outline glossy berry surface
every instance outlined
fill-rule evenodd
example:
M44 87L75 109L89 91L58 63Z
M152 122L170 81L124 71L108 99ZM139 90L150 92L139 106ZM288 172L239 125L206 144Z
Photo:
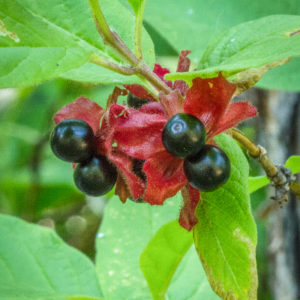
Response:
M201 150L195 157L189 158L184 161L184 171L187 178L190 184L195 188L201 191L212 191L216 189L225 183L228 179L230 175L230 162L225 152L217 147L209 145L205 145Z
M205 128L201 121L193 115L185 113L179 113L174 116L168 120L163 130L162 136L162 140L165 147L167 151L176 156L183 159L189 157L196 155L200 150L203 146L205 142L206 134Z
M82 162L90 159L93 153L95 140L94 136L93 131L89 125L85 122L81 120L77 119L66 119L57 125L54 129L51 135L50 140L52 150L57 157L63 160L70 162Z
M138 109L145 104L149 102L149 100L144 98L140 98L133 95L134 94L129 93L127 99L128 106L133 108Z
M113 187L116 181L117 177L117 172L114 166L109 162L107 160L105 156L97 156L92 158L89 162L85 163L78 164L75 169L74 174L74 180L77 187L84 193L88 195L94 196L98 196L103 195L110 191Z

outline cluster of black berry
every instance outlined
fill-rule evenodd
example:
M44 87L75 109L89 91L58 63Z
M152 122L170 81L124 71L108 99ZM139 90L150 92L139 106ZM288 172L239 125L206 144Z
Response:
M210 191L214 190L223 184L228 180L230 173L230 162L224 151L214 146L205 144L206 138L206 131L204 126L200 120L191 114L183 113L178 113L168 120L164 128L162 135L162 140L166 150L175 156L184 159L184 172L190 184L195 188L202 191Z
M77 187L85 194L93 196L97 196L105 194L113 188L117 178L117 172L114 166L107 160L105 156L95 154L96 140L92 128L84 121L77 119L66 119L58 124L54 129L50 138L52 150L57 157L65 161L76 163L78 163L74 172L74 180Z

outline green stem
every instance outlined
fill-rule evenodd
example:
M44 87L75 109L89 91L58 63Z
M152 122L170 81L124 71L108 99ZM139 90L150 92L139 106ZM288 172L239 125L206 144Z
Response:
M136 74L136 72L133 68L129 67L121 66L117 64L110 62L94 54L92 54L89 61L95 64L113 71L117 73L119 73L123 75L131 75Z
M102 37L104 41L108 43L112 43L114 39L114 38L111 31L101 10L99 5L98 0L89 0L90 8L91 6L92 13L96 27L98 31Z
M100 7L98 0L89 0L90 5L96 26L97 29L104 41L106 43L111 47L122 57L131 65L131 69L135 70L136 74L141 76L149 81L154 88L158 91L162 91L168 95L171 91L171 90L157 75L153 73L142 59L138 59L131 51L115 32L112 32L108 25ZM131 70L129 73L131 74L125 74L128 70L125 71L123 67L121 68L114 64L113 65L104 60L99 61L98 59L94 59L93 63L95 63L104 67L107 67L112 70L113 69L123 72L122 74L128 75L132 75ZM141 45L140 38L141 40L141 34L139 38L137 38L138 45ZM154 94L154 89L151 89L149 93ZM141 18L138 22L142 22ZM154 95L158 95L157 91Z

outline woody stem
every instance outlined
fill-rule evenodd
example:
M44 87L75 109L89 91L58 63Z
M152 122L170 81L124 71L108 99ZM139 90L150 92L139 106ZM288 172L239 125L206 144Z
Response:
M277 180L276 179L276 177L279 176L279 171L278 169L270 159L267 155L266 150L262 147L258 145L257 145L242 133L242 132L235 128L232 128L230 131L231 136L237 141L245 148L246 148L250 156L258 160L258 161L261 165L266 173L268 177L268 178ZM296 195L300 200L300 185L297 181L292 180L289 185L290 191ZM279 178L278 181L280 180Z

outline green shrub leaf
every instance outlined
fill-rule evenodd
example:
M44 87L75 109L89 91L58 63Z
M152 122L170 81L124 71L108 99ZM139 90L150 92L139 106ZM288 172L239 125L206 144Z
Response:
M105 210L104 218L97 237L96 244L97 249L96 266L102 289L105 299L117 300L122 299L137 299L150 300L152 297L146 281L139 266L139 257L144 249L160 227L166 223L178 218L180 197L167 200L163 206L152 206L147 203L134 203L128 199L125 205L121 203L118 197L113 197L109 202Z
M182 228L177 220L169 223L160 228L154 237L149 243L140 256L140 265L153 296L153 299L165 299L165 294L177 267L182 259L193 243L193 238L191 233Z
M143 9L143 7L145 4L145 0L128 0L128 1L132 7L134 11L135 15L138 15L141 9Z
M221 134L215 138L216 142L227 154L231 162L231 175L228 181L225 185L213 192L201 193L201 201L197 207L196 212L198 223L195 227L194 232L194 237L195 245L213 290L223 299L244 299L250 300L257 299L257 276L255 252L257 240L255 223L250 208L247 182L249 169L247 161L237 143L227 135Z
M270 69L286 62L293 56L300 56L300 35L297 30L300 30L300 16L282 15L276 15L263 18L241 24L230 29L214 40L206 49L203 55L199 66L200 70L195 72L172 74L165 76L170 80L180 79L185 80L190 84L194 78L199 77L207 78L216 76L218 72L222 72L225 77L229 77L230 80L246 89L253 85Z
M197 256L193 243L193 239L192 234L181 227L177 220L165 224L159 229L154 237L150 241L140 256L140 265L152 294L153 299L161 300L166 299L166 292L168 299L177 300L182 299L207 299L211 300L219 298L211 289L207 280L206 276Z
M85 75L86 81L95 82L94 67L99 74L103 68L88 63L91 54L93 53L107 60L115 62L124 63L110 48L104 45L97 31L91 15L88 1L76 0L52 0L47 2L39 0L20 0L12 1L0 0L0 88L7 87L19 87L34 84L57 77L67 72L67 79L80 80ZM130 49L134 49L134 16L116 0L103 0L101 6L109 24L121 37ZM143 35L144 57L150 67L154 62L153 43L145 31ZM119 78L115 73L109 72L110 76L114 75L114 79L123 83L124 75ZM84 65L83 74L79 71ZM88 76L92 76L90 81Z
M192 51L189 57L194 61L199 61L207 45L212 41L220 34L229 28L248 21L276 14L296 15L300 15L300 7L297 0L265 0L257 1L235 0L225 1L221 4L213 0L201 1L194 1L152 0L147 2L145 14L146 21L154 28L161 37L168 41L170 45L168 53L165 53L166 49L156 48L157 55L174 55L174 48L179 53L182 49L187 49ZM300 76L299 72L300 58L295 58L283 67L272 69L258 84L258 86L271 89L278 89L296 91L300 90L299 84ZM162 40L153 35L154 43L159 46Z
M212 300L219 299L211 289L205 275L204 271L193 247L184 255L191 239L190 234L179 227L173 219L178 219L179 212L182 199L179 195L166 201L163 206L152 206L147 203L134 203L128 200L124 205L116 196L110 199L105 211L104 219L97 236L96 244L97 248L96 265L101 286L105 299L116 300L125 299L142 300L149 300L153 299L151 292L140 268L139 259L142 252L146 263L148 253L154 246L155 240L163 238L163 233L167 233L166 240L174 242L174 249L179 251L176 259L166 243L161 246L157 245L162 252L160 261L161 267L164 266L164 274L170 278L155 274L165 282L157 288L164 288L164 293L169 284L166 296L169 300L206 299ZM158 261L158 247L150 258ZM147 267L147 274L154 272L152 264ZM179 235L177 241L175 234L171 232L173 227ZM184 237L183 244L180 244L180 237ZM153 284L159 283L154 278ZM146 266L143 262L143 272ZM167 258L168 253L173 257Z
M75 249L68 246L51 230L37 225L32 225L14 217L0 215L0 222L0 298L7 300L64 300L72 296L77 296L80 300L80 295L98 299L102 297L96 273L93 265L89 259Z
M185 255L177 268L167 292L167 299L174 300L197 300L201 299L210 300L216 300L221 299L213 291L211 288L196 251L196 250L193 244L192 246Z

